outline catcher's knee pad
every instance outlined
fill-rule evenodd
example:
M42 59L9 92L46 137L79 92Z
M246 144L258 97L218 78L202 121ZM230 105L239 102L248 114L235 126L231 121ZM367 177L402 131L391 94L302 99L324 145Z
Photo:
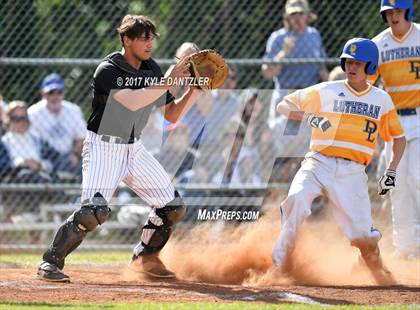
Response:
M186 207L182 199L177 191L175 191L175 198L164 207L162 208L156 208L155 213L162 221L162 225L156 225L149 219L145 226L141 230L148 229L152 230L151 236L147 243L143 241L140 243L143 247L142 251L137 255L145 255L155 253L161 250L167 242L174 228L175 224L182 220L185 215L186 211Z
M77 226L79 228L84 231L91 231L95 229L99 225L100 225L106 221L110 215L111 209L108 207L107 202L100 193L96 193L94 197L90 200L83 201L81 208L74 213L70 218Z
M58 230L51 245L50 246L43 256L44 261L51 263L62 269L64 266L65 257L80 245L87 233L106 221L111 211L107 204L107 203L100 193L96 193L93 199L84 202L79 210L75 211Z

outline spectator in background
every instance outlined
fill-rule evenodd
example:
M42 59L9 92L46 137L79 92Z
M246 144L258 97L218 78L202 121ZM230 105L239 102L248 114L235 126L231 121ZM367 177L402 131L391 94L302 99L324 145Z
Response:
M11 172L12 168L12 164L9 153L6 147L0 138L0 183L4 183L4 178Z
M188 126L190 135L190 139L191 145L198 146L199 140L201 136L201 132L207 114L209 103L210 93L206 93L204 96L199 99L199 104L194 104L183 118L182 122ZM180 45L176 51L175 56L175 61L177 62L184 57L192 54L199 51L199 47L195 43L191 42L185 42ZM174 85L170 88L170 92L177 98L181 97L188 87L178 85ZM171 125L169 122L165 121L165 128ZM173 66L173 64L167 71L166 76ZM169 132L166 129L165 134ZM202 99L204 97L207 99ZM164 138L166 139L166 135Z
M175 178L179 183L185 177L184 174L191 169L195 158L195 151L190 147L189 138L189 131L187 126L181 122L177 122L169 125L166 129L169 135L162 148L158 159L169 175Z
M228 125L229 127L238 128L235 134L235 139L231 147L229 141L227 141L229 156L226 172L224 176L223 183L229 183L233 184L242 183L257 185L261 184L261 162L258 153L258 149L260 145L261 135L261 125L265 124L266 120L262 102L259 100L257 90L251 88L243 91L241 95L241 102L243 106L242 113L237 115ZM234 125L234 121L239 122L239 126Z
M184 160L189 164L197 158L200 162L194 162L193 170L190 177L186 177L182 176L182 179L191 181L199 178L209 180L214 176L215 171L221 171L220 165L222 161L220 159L224 145L222 142L227 124L242 111L241 104L239 96L235 93L236 85L236 70L230 66L228 78L220 89L205 93L199 100L182 118L181 123L187 126L185 132L189 132L189 150L183 152ZM199 50L196 44L189 42L185 42L177 49L176 58L180 58L190 55ZM180 96L184 93L181 86L170 90L172 91L175 97ZM207 169L206 173L199 173L202 177L196 175L195 167L199 167L203 172ZM188 171L182 163L178 161L178 165L184 173ZM164 126L167 129L174 125L169 123ZM168 133L172 130L164 130ZM165 149L167 142L163 148Z
M243 152L239 158L237 168L236 168L232 178L232 183L236 183L260 186L262 182L259 172L260 169L258 168L260 161L258 157L257 152L253 151L249 151L247 152Z
M189 130L190 140L191 145L195 148L198 148L202 136L205 130L206 126L206 121L208 117L212 110L212 106L213 96L211 92L206 92L199 100L198 104L193 105L191 108L183 118L182 121L184 123L188 126Z
M185 42L180 45L176 51L175 56L175 61L177 62L181 59L183 58L199 51L199 48L195 43L191 42ZM176 98L180 98L183 94L188 88L188 86L173 85L169 90L173 95ZM165 76L171 72L174 65L171 65L168 69L165 74Z
M1 94L0 95L0 137L4 134L6 130L5 123L5 116L7 108L7 104L3 101L3 98Z
M86 123L80 108L76 105L68 101L64 100L64 83L61 77L57 73L53 73L46 76L43 80L41 90L42 100L31 106L28 111L29 117L34 130L40 137L51 145L60 153L60 157L57 168L57 172L62 175L69 174L73 177L81 177L81 157L82 145L86 132Z
M275 106L279 101L292 90L308 87L328 78L328 73L324 65L316 64L288 64L276 65L262 64L262 70L263 76L268 79L273 79L275 87L273 93L269 113L269 125L275 132L275 142L279 157L276 161L275 168L281 175L286 176L278 168L290 170L288 175L293 176L299 167L302 158L309 148L310 128L304 124L289 119L276 113ZM325 58L326 56L321 37L317 29L307 26L317 18L315 14L310 11L307 0L287 0L283 17L284 27L272 33L268 40L264 59L273 60L281 60L297 58ZM275 181L286 181L281 178Z
M318 17L310 11L307 0L287 0L283 17L284 27L273 32L270 36L267 43L264 59L271 60L280 60L298 58L325 58L326 54L323 46L321 37L317 29L307 26ZM275 105L291 90L303 88L313 85L328 78L328 73L324 66L319 64L300 64L296 65L292 64L277 65L263 64L262 69L263 76L268 79L273 79L275 87L272 97L270 112L270 127L274 126L273 122L276 116Z
M188 126L190 133L190 142L193 149L198 149L198 157L194 165L193 169L195 173L195 167L207 167L208 171L208 176L211 180L217 172L223 173L221 154L224 146L233 144L237 127L231 128L233 132L228 140L225 140L226 128L230 128L230 121L239 116L242 111L242 106L241 101L235 90L236 88L236 70L233 68L229 68L229 75L227 79L220 89L205 93L197 104L193 106L183 118L182 122Z
M6 115L6 123L9 129L1 139L0 151L1 179L3 183L53 183L59 181L54 172L54 163L56 163L59 157L59 153L39 138L32 132L27 112L26 104L22 101L11 101L8 107ZM38 191L21 191L17 197L16 192L10 191L3 192L4 205L3 220L15 223L34 223L40 219L39 214L39 206L42 202L53 199L54 195ZM31 233L31 242L37 242L39 237L37 233Z
M220 145L219 144L222 138L225 127L234 117L239 115L239 118L242 111L241 101L236 91L237 81L237 73L235 68L229 67L229 74L227 79L220 89L216 89L211 92L212 96L211 101L211 109L205 118L204 125L204 129L202 135L201 143L210 146Z
M234 162L231 167L232 173L228 180L227 184L236 185L241 184L254 185L258 186L262 184L262 181L260 175L260 170L259 168L260 160L258 156L258 152L253 148L243 146L235 159L231 158L233 151L230 146L223 150L222 156L225 161L234 160ZM219 171L213 178L213 182L218 183L216 184L224 183L223 180L226 180Z
M141 138L142 143L147 150L154 156L158 155L161 149L164 135L164 130L163 125L166 121L162 114L161 109L154 109L151 113L148 121L146 125L143 130Z
M1 139L7 152L13 171L10 176L10 182L19 183L25 182L29 183L52 182L57 180L53 178L55 164L59 156L58 152L49 146L47 142L43 141L30 130L30 123L28 117L26 105L24 101L12 101L9 105L6 116L7 123L9 130Z

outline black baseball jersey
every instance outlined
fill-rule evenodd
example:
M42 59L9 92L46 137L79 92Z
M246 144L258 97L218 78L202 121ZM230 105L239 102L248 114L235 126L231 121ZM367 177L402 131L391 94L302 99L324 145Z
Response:
M93 92L92 109L92 114L89 116L87 129L101 135L107 135L116 136L126 139L139 136L146 125L149 117L153 109L172 102L175 98L168 92L153 103L136 111L131 111L115 100L112 95L117 91L123 89L139 89L149 86L155 81L163 76L161 69L153 59L142 61L139 70L137 70L127 63L125 59L121 53L117 52L106 57L97 68L94 74L92 85Z

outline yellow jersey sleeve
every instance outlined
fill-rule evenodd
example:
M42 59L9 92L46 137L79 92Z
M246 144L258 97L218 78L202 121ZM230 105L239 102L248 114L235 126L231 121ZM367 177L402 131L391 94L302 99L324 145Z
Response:
M321 109L321 100L319 90L315 87L312 86L301 90L296 91L291 94L287 95L284 99L285 101L293 104L306 113L311 113L318 114Z
M391 98L388 95L388 99L386 104L387 110L382 116L380 120L379 129L379 134L384 141L390 141L394 138L400 137L404 135L404 132L399 120L399 118L392 102Z

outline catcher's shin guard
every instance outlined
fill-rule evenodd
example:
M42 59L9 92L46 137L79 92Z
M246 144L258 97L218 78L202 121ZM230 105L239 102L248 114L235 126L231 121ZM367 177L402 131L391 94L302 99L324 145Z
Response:
M156 216L152 213L145 226L143 226L141 234L141 241L134 250L133 260L134 259L139 256L153 254L159 252L166 244L174 228L175 224L182 220L186 212L186 207L177 190L175 192L175 198L164 207L155 209L154 212Z
M81 208L74 212L62 225L57 232L52 243L43 256L44 261L55 265L60 269L64 268L65 257L80 245L87 233L103 223L108 219L111 209L107 206L107 202L99 192L91 199L83 202Z

